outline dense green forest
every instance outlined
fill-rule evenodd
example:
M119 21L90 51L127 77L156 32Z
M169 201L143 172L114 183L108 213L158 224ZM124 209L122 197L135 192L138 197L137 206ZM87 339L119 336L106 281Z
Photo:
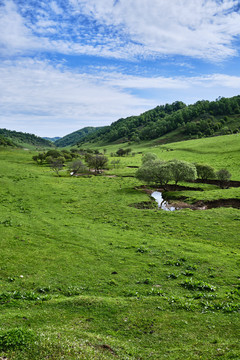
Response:
M202 100L188 106L181 101L177 101L171 104L161 105L138 116L134 116L122 118L108 126L102 128L88 135L78 143L81 145L86 142L100 142L104 143L123 142L133 141L138 142L142 140L150 140L168 136L171 132L175 131L174 139L166 139L162 142L167 142L192 138L199 138L209 136L230 134L238 132L240 127L240 96L236 96L231 98L220 97L215 101Z
M101 129L100 127L94 128L96 127L86 127L79 130L69 134L55 141L55 145L58 147L63 147L75 145L87 136L96 131Z
M0 136L0 146L14 146L14 144L10 139L6 138L1 135Z
M37 136L33 134L26 133L8 130L6 129L0 129L0 133L1 139L4 139L5 144L1 144L4 145L11 145L20 146L25 144L29 144L34 146L45 147L52 147L53 143L49 141Z

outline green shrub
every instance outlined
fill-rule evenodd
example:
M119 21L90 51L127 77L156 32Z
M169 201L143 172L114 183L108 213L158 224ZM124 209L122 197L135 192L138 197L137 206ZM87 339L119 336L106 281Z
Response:
M186 280L180 284L183 287L190 290L197 290L213 292L216 290L216 287L212 285L202 281L193 280L192 278Z
M33 344L36 338L36 336L32 330L28 329L15 328L4 332L0 333L0 349L4 351L11 349L21 349L25 347L26 345Z

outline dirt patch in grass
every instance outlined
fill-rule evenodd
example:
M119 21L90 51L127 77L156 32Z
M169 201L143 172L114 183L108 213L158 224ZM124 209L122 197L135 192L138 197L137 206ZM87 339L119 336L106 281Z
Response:
M240 209L240 199L221 199L217 200L209 201L205 202L205 204L207 207L207 209L223 207L230 207L238 209Z
M183 197L177 200L171 200L171 198L167 198L168 207L173 207L177 210L185 209L200 210L205 210L214 208L227 207L231 208L240 209L240 199L221 199L209 201L200 200L192 204L185 202L186 198ZM133 204L129 205L139 209L157 209L156 202L155 200L151 200ZM157 188L157 186L154 190L148 188L144 185L140 186L134 188L137 190L142 190L150 196L154 191L158 191L164 193L166 189ZM191 188L182 186L178 186L174 189L178 191L181 190L195 190L199 191L199 188ZM171 191L171 184L167 191ZM173 185L174 187L177 185ZM173 187L172 190L173 192Z
M200 183L207 184L216 185L220 187L223 185L226 187L240 187L240 181L230 181L222 182L218 180L206 180L198 179L193 182L195 183Z
M136 190L143 190L144 192L151 193L154 191L158 191L162 192L167 191L205 191L201 188L197 187L191 187L179 185L172 184L168 184L163 187L160 187L156 185L151 185L151 190L148 185L143 185L135 187Z

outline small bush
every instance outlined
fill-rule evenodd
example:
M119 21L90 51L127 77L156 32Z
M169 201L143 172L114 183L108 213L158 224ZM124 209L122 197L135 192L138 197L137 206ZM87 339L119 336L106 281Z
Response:
M198 281L194 280L191 278L186 280L180 284L183 287L190 290L196 290L205 291L214 292L216 289L217 288L212 285L202 281Z
M0 349L4 351L11 349L21 349L25 347L26 345L33 344L36 337L33 331L28 329L27 329L15 328L17 329L13 329L0 333Z
M140 247L135 251L139 253L145 253L149 251L144 247L142 246Z
M173 273L169 274L167 276L168 279L177 279L178 275L177 275Z

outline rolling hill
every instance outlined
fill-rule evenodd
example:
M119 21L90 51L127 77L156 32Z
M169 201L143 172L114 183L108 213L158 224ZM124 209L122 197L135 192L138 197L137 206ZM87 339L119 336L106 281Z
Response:
M103 127L96 131L86 136L79 141L79 146L89 142L103 144L114 143L135 142L137 143L143 140L149 140L158 139L159 143L163 143L220 135L224 135L239 132L240 126L240 96L236 96L231 98L219 98L215 101L210 102L205 100L199 101L191 105L187 105L180 101L177 101L171 104L161 105L138 116L133 116L120 119L108 126Z
M0 135L3 140L5 144L5 146L11 146L26 147L30 146L41 147L50 147L54 146L52 142L49 141L37 136L33 134L26 133L8 130L6 129L0 129Z
M58 147L74 146L75 145L79 142L83 140L86 136L91 134L102 128L98 127L86 127L81 129L67 135L63 137L58 140L56 140L54 144Z

